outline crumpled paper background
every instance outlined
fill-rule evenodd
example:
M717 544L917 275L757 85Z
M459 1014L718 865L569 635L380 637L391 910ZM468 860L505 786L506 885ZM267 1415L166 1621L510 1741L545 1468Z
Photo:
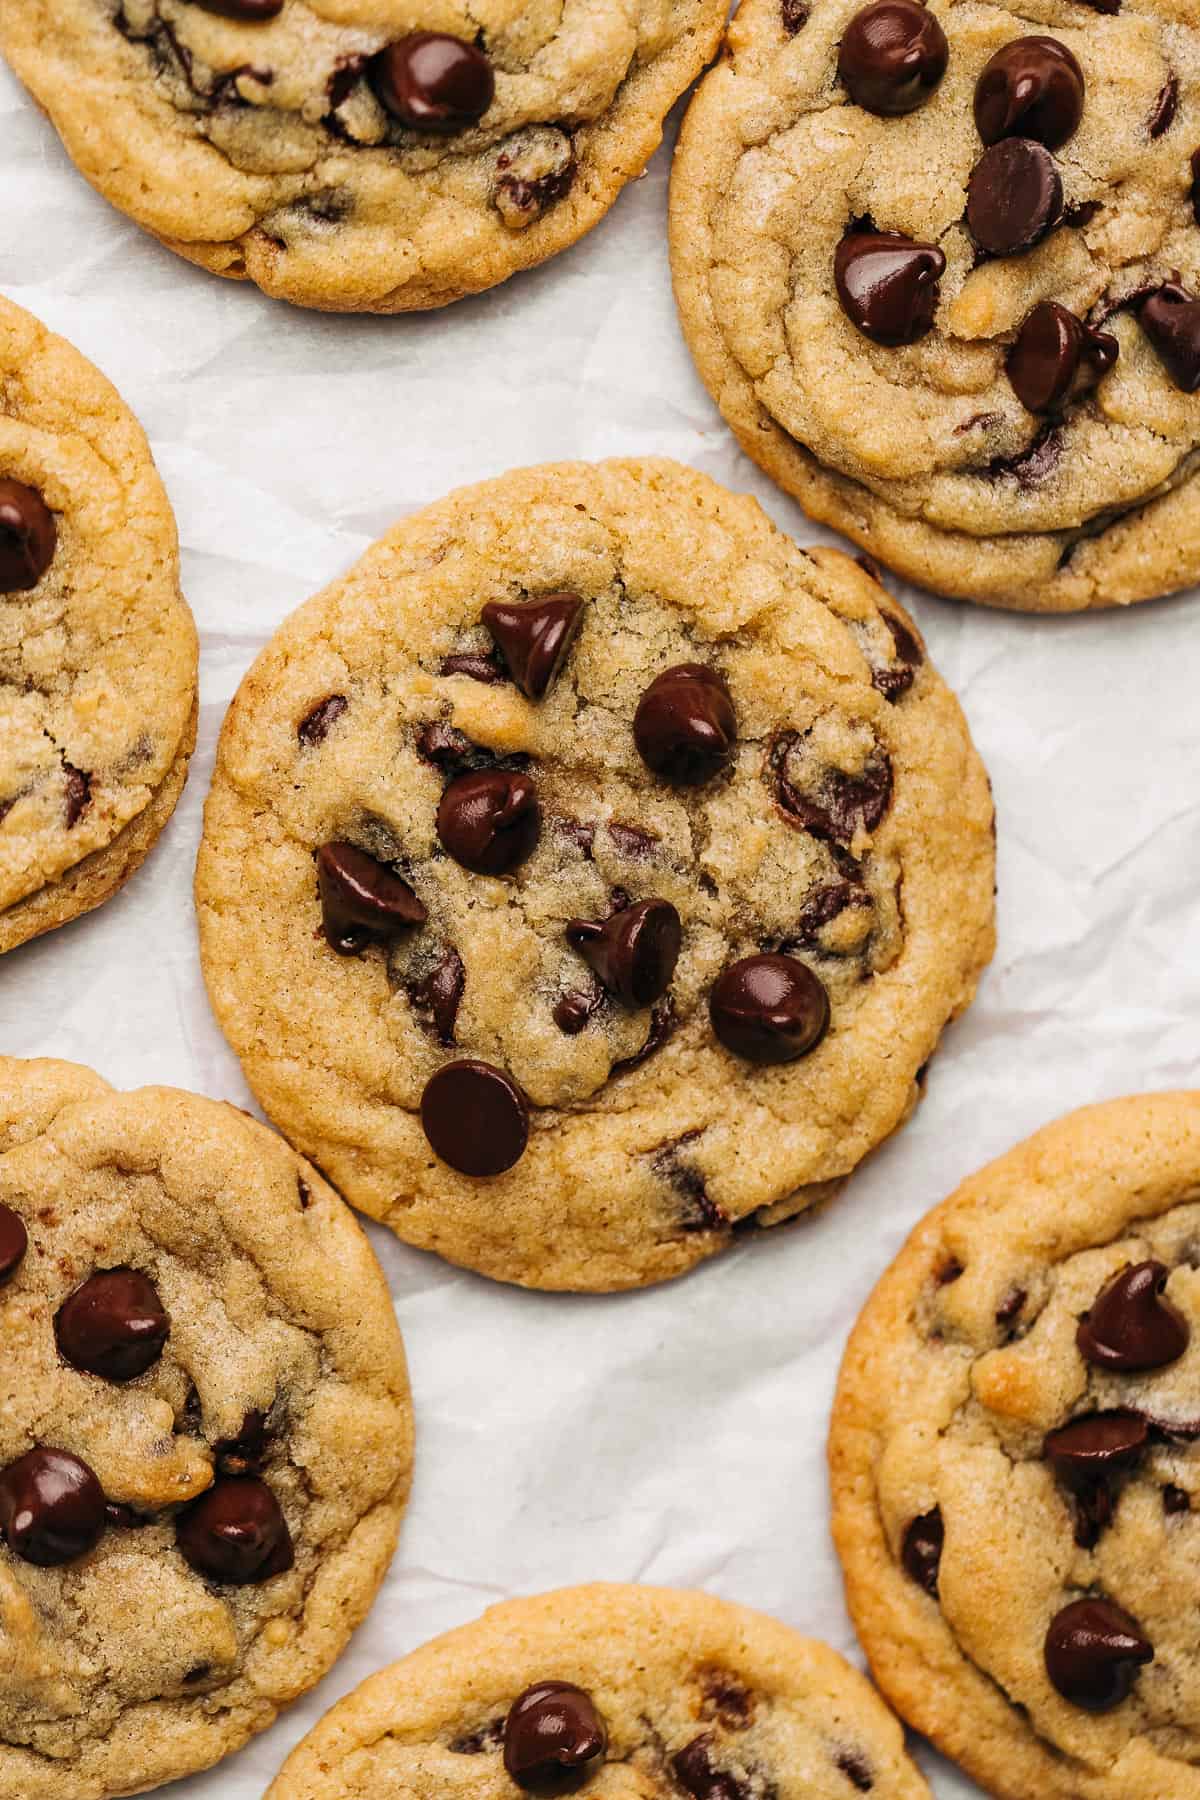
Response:
M369 1620L322 1686L232 1760L171 1790L184 1800L258 1800L291 1747L325 1709L373 1670L502 1597L598 1578L696 1586L769 1611L859 1660L828 1535L823 1442L840 1352L856 1312L915 1220L969 1172L1057 1114L1097 1098L1193 1081L1200 1009L1200 802L1195 779L1200 640L1194 603L1185 596L1118 614L1055 620L1003 615L918 595L914 606L938 666L960 695L995 786L999 817L1000 948L974 1008L946 1037L919 1113L822 1217L738 1246L683 1281L628 1297L567 1299L524 1294L457 1271L371 1227L408 1344L418 1423L417 1480L398 1555ZM90 1063L120 1087L165 1081L249 1106L249 1093L208 1009L197 958L190 880L218 727L239 678L280 621L394 521L458 485L542 459L668 453L761 500L777 523L804 543L824 535L740 455L696 377L675 322L665 244L667 149L587 241L540 270L438 313L389 320L301 314L185 265L108 208L72 170L49 124L0 68L0 288L67 336L113 379L146 427L180 523L184 582L202 637L200 741L183 803L147 866L106 908L5 958L0 969L0 1050ZM979 1791L921 1746L938 1800L963 1800Z

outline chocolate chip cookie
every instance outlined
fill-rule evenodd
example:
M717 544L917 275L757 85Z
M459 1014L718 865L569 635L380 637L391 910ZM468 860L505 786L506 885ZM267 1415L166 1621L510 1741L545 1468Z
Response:
M327 1670L368 1608L392 1554L410 1480L411 1418L403 1351L383 1276L352 1216L316 1172L263 1127L232 1107L163 1088L118 1094L92 1072L63 1062L0 1060L0 1707L0 1792L19 1800L98 1800L133 1793L208 1766L258 1732Z
M515 1800L520 1793L582 1793L608 1800L849 1800L868 1792L878 1800L930 1800L928 1787L905 1753L901 1730L863 1678L832 1651L761 1614L697 1593L650 1587L597 1584L504 1603L374 1676L332 1710L296 1749L269 1791L268 1800L343 1800L387 1792L415 1800Z
M180 592L175 522L142 431L111 385L75 350L28 314L0 299L0 953L97 906L119 888L148 853L182 790L195 735L197 644L191 616Z
M911 579L953 596L1027 610L1067 612L1160 596L1200 578L1200 490L1193 479L1200 447L1200 31L1165 0L1123 7L1120 0L1047 0L1031 11L973 0L745 0L730 28L725 57L700 88L686 119L672 185L671 259L683 326L703 379L746 452L807 508Z
M836 1536L855 1622L879 1684L904 1716L1004 1800L1195 1800L1200 1794L1200 1698L1196 1669L1196 1572L1200 1543L1200 1094L1155 1094L1087 1108L1047 1128L972 1178L924 1220L874 1293L851 1338L841 1377L830 1442Z
M203 963L215 1011L266 1111L353 1202L412 1242L503 1280L570 1290L630 1287L672 1276L727 1245L737 1227L774 1224L823 1199L907 1115L945 1023L968 1003L993 944L993 818L987 781L956 703L929 663L915 627L879 582L836 551L797 549L753 503L676 464L653 460L527 469L461 492L400 525L283 626L241 685L222 732L196 878Z
M182 255L220 274L251 280L271 296L330 311L396 312L434 307L486 288L570 246L596 223L659 145L665 114L713 55L726 12L724 0L504 0L381 7L364 0L6 0L0 15L0 50L50 115L75 163L103 195Z

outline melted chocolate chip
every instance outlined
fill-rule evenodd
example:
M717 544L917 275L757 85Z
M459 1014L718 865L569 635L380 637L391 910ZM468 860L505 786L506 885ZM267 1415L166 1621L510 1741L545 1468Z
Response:
M566 1036L578 1035L603 1003L603 990L595 984L589 991L571 990L561 996L555 1004L552 1015L557 1026Z
M881 607L880 614L892 635L898 657L913 670L924 664L924 651L914 632L896 615L890 611Z
M1012 136L1035 140L1053 150L1071 138L1080 123L1084 102L1084 77L1077 59L1066 45L1051 37L1036 35L1015 39L996 52L982 70L975 88L974 115L978 132L986 146Z
M441 1067L427 1082L421 1101L421 1122L427 1140L437 1157L459 1172L473 1177L496 1176L510 1169L523 1156L528 1140L529 1122L528 1104L520 1088L502 1071L482 1061L462 1058Z
M344 103L359 81L368 65L370 59L366 54L352 53L338 58L327 84L327 96L330 110L335 111Z
M814 1050L829 1029L830 1003L823 985L804 963L784 954L758 954L742 959L726 968L710 990L709 1009L712 1028L719 1041L735 1055L759 1065L790 1062Z
M191 3L199 5L203 10L243 23L265 23L278 16L283 8L284 0L191 0Z
M318 883L322 908L324 934L331 947L344 956L358 954L369 943L389 940L403 930L425 923L428 912L404 878L365 851L343 840L323 844L317 853Z
M0 1203L0 1288L10 1281L26 1255L28 1244L27 1230L21 1217L6 1205Z
M1159 92L1148 125L1148 134L1152 141L1165 134L1173 122L1177 112L1179 88L1178 78L1172 74Z
M150 1522L128 1505L118 1502L106 1501L104 1510L106 1526L113 1529L140 1529Z
M937 1596L940 1565L944 1544L944 1524L940 1508L935 1507L932 1511L913 1520L906 1530L902 1545L901 1560L906 1573L931 1596Z
M672 1758L671 1767L677 1781L694 1800L751 1800L750 1791L738 1778L717 1768L712 1759L713 1740L711 1734L704 1734L687 1745Z
M294 1562L294 1550L288 1525L273 1491L256 1476L220 1477L202 1497L178 1516L175 1526L178 1547L189 1565L205 1578L221 1584L244 1585L261 1583L290 1569Z
M441 1044L448 1047L455 1043L455 1026L465 984L465 967L456 949L449 945L438 961L423 978L408 987L409 1002L421 1018L431 1024Z
M68 763L64 763L64 810L67 829L73 829L91 802L91 775Z
M1085 1360L1108 1371L1137 1372L1163 1367L1181 1357L1189 1344L1190 1330L1187 1320L1164 1294L1169 1272L1161 1262L1150 1260L1125 1268L1102 1289L1078 1328L1076 1342Z
M1194 393L1200 385L1200 301L1175 281L1163 285L1142 302L1138 314L1141 325L1173 383L1184 392Z
M1179 1515L1190 1511L1191 1503L1189 1494L1184 1490L1173 1484L1167 1484L1163 1490L1163 1503L1164 1511L1169 1515Z
M57 542L56 522L41 496L35 489L10 478L0 479L0 593L28 591L35 587L52 562Z
M513 681L528 699L542 699L561 670L582 621L584 602L574 593L557 593L519 604L493 602L484 606L481 616Z
M1114 1510L1114 1486L1119 1477L1137 1464L1146 1448L1149 1433L1147 1421L1137 1413L1121 1410L1082 1417L1045 1437L1043 1452L1059 1480L1068 1488L1075 1502L1076 1520L1075 1541L1083 1548L1093 1548L1103 1530L1110 1524Z
M1126 1611L1103 1599L1085 1598L1067 1605L1052 1620L1045 1640L1044 1653L1047 1672L1054 1687L1069 1703L1089 1712L1105 1712L1124 1702L1132 1690L1139 1668L1153 1661L1155 1652L1136 1622Z
M440 769L444 774L457 773L470 766L477 760L478 749L464 733L442 721L437 721L423 727L416 737L416 750L421 759Z
M1116 337L1086 325L1061 304L1044 300L1029 313L1022 325L1006 362L1007 374L1020 402L1031 412L1053 411L1067 399L1094 386L1114 365L1120 348Z
M526 773L491 768L458 776L446 787L437 811L437 832L444 849L462 866L480 875L500 876L510 872L531 856L540 839L541 815L535 782Z
M836 291L844 313L863 335L885 346L896 347L916 342L931 330L939 295L939 283L946 266L945 256L937 246L913 241L900 234L853 230L841 239L835 252L834 270Z
M1026 1291L1020 1288L1014 1288L1009 1291L996 1308L995 1319L998 1325L1009 1325L1020 1313L1028 1297Z
M784 29L788 36L796 36L810 18L810 8L807 0L781 0L781 16Z
M1063 203L1062 181L1053 158L1042 144L1030 138L1006 137L988 148L972 170L968 186L967 222L976 244L994 256L1008 256L1028 249L1041 240L1061 219Z
M857 1751L840 1751L834 1758L835 1766L847 1776L853 1786L860 1792L871 1792L874 1787L874 1776L872 1768L865 1755Z
M893 782L891 763L883 751L874 751L859 774L853 776L832 767L823 772L816 795L802 790L787 775L788 756L802 741L797 734L785 733L775 740L768 757L768 772L773 776L777 801L787 818L819 839L848 847L860 829L873 833L884 817L891 802Z
M589 1694L574 1684L563 1682L543 1682L526 1689L513 1704L505 1720L503 1734L505 1770L521 1789L544 1793L565 1792L575 1787L603 1761L607 1748L607 1729Z
M446 656L440 666L440 673L444 676L461 675L488 685L496 685L503 681L504 675L497 661L484 653L459 653Z
M503 1744L504 1719L494 1719L456 1738L447 1747L451 1753L469 1755L489 1753L499 1748Z
M660 899L651 899L620 910L605 921L570 920L566 928L567 940L589 965L607 991L632 1010L648 1006L664 994L671 983L682 942L682 928L678 912L672 904Z
M818 935L823 928L850 906L871 906L869 895L863 889L848 881L843 880L824 884L815 890L803 903L794 930L782 947L786 951L795 948L813 948L818 946Z
M635 860L643 860L652 855L659 840L654 834L615 820L609 822L607 828L609 836L617 850L625 857Z
M639 1050L630 1056L619 1060L612 1065L611 1073L613 1077L636 1069L660 1050L673 1035L678 1023L676 1011L671 996L667 995L651 1012L650 1028L646 1040Z
M370 64L370 79L383 106L406 126L417 132L449 135L466 130L482 117L494 99L495 83L491 62L475 45L448 34L424 31L410 34L380 51Z
M1057 426L1048 424L1038 434L1026 450L1014 457L997 459L988 466L987 473L991 477L1012 476L1023 490L1032 490L1051 475L1061 459L1063 444L1062 431Z
M661 1148L654 1158L653 1166L656 1176L670 1187L687 1205L679 1223L685 1232L725 1230L729 1224L728 1215L709 1194L703 1173L683 1154L703 1134L698 1129L689 1131Z
M753 1696L742 1683L726 1669L710 1668L702 1671L701 1682L703 1697L702 1711L705 1717L718 1719L729 1731L745 1730L752 1721L755 1709Z
M906 114L923 104L936 89L946 70L950 48L937 17L915 0L874 0L855 14L845 29L839 50L838 73L852 100L869 112L882 116Z
M674 785L697 786L709 781L725 767L732 753L737 733L736 715L725 678L715 669L703 664L681 664L664 671L645 689L634 716L634 739L641 758L652 771Z
M37 1447L0 1470L0 1532L11 1551L23 1560L41 1567L57 1566L80 1558L95 1546L105 1525L105 1499L99 1482L89 1465L65 1450Z
M153 1283L142 1272L124 1267L95 1273L70 1295L56 1314L55 1333L60 1353L72 1366L119 1384L137 1378L159 1360L170 1334L170 1321Z
M333 694L318 703L302 720L297 728L297 736L302 745L311 748L323 743L332 727L348 709L348 701L341 694Z

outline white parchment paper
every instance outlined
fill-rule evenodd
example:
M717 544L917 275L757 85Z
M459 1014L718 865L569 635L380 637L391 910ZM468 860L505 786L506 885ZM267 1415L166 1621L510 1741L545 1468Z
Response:
M184 1800L258 1800L290 1748L328 1706L373 1670L501 1597L597 1578L693 1585L769 1611L859 1660L828 1535L823 1441L839 1355L858 1308L914 1221L967 1173L1058 1113L1101 1096L1194 1082L1200 1011L1197 602L1183 597L1112 615L1054 621L1002 615L917 595L914 605L937 664L960 695L995 785L999 814L1001 946L974 1008L946 1037L919 1113L823 1217L739 1246L682 1281L629 1297L576 1299L534 1296L465 1275L369 1226L389 1277L410 1355L418 1424L417 1482L395 1565L368 1621L322 1686L234 1759L170 1791ZM756 496L801 543L823 535L739 454L694 373L675 321L665 245L666 149L590 239L541 270L438 313L384 321L303 314L190 268L109 209L71 169L52 129L0 68L0 288L67 336L113 379L146 427L180 522L185 587L202 636L200 741L176 819L143 871L104 909L5 958L0 969L0 1050L80 1060L122 1087L161 1081L252 1104L205 1001L196 948L190 881L217 730L240 676L283 617L398 518L464 483L538 460L655 452L672 455ZM921 1746L939 1800L963 1800L979 1791Z

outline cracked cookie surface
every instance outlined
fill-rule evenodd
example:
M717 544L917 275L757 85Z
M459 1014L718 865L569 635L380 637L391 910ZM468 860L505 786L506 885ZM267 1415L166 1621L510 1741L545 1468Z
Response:
M1004 1800L1196 1799L1200 1794L1200 1715L1194 1601L1200 1537L1200 1271L1200 1095L1152 1094L1095 1106L1061 1119L974 1176L920 1224L865 1308L846 1352L830 1439L835 1531L853 1617L877 1680L904 1717Z
M409 1800L440 1800L451 1795L487 1800L513 1800L520 1792L579 1792L603 1800L843 1800L868 1792L880 1800L928 1800L929 1789L905 1753L901 1729L862 1677L824 1644L805 1639L765 1615L696 1592L599 1583L503 1603L371 1678L330 1712L293 1754L269 1792L269 1800L355 1800L386 1791Z
M1178 589L1200 577L1200 506L1194 474L1200 430L1200 237L1193 188L1200 133L1200 37L1190 16L1160 1L1033 0L1022 8L944 0L905 23L905 0L864 9L852 0L746 0L729 30L727 54L701 86L686 118L672 182L672 265L683 326L702 377L745 450L809 510L915 581L955 596L1026 610L1074 610L1136 601ZM908 240L909 269L862 261L861 233ZM892 54L925 55L926 86L905 90L885 53L890 29ZM858 280L838 294L857 234ZM1061 379L1028 379L1033 354Z
M556 1288L624 1288L671 1276L725 1246L739 1222L772 1224L825 1197L906 1115L946 1022L967 1004L992 947L993 817L987 781L957 704L927 660L911 623L881 585L837 551L797 549L754 504L677 465L655 460L531 468L460 492L396 527L347 574L288 620L245 678L223 728L196 878L202 954L212 1005L266 1111L352 1201L412 1242L501 1279Z
M6 1347L0 1377L0 1788L22 1800L107 1800L204 1768L240 1745L325 1673L368 1608L393 1551L411 1470L411 1416L403 1350L383 1276L353 1217L321 1178L273 1134L231 1106L163 1088L120 1094L88 1070L60 1062L0 1059L0 1322Z
M598 221L659 145L664 117L715 50L726 10L722 0L482 0L473 5L390 0L220 0L7 0L0 23L0 49L50 115L78 167L108 199L184 256L222 274L249 279L273 296L327 310L395 312L436 306L493 285L571 245ZM414 59L407 48L418 34L436 34L444 48Z
M184 781L195 734L197 644L191 616L179 590L176 525L143 433L111 385L79 353L24 311L0 298L0 953L99 904L134 871L169 817Z

